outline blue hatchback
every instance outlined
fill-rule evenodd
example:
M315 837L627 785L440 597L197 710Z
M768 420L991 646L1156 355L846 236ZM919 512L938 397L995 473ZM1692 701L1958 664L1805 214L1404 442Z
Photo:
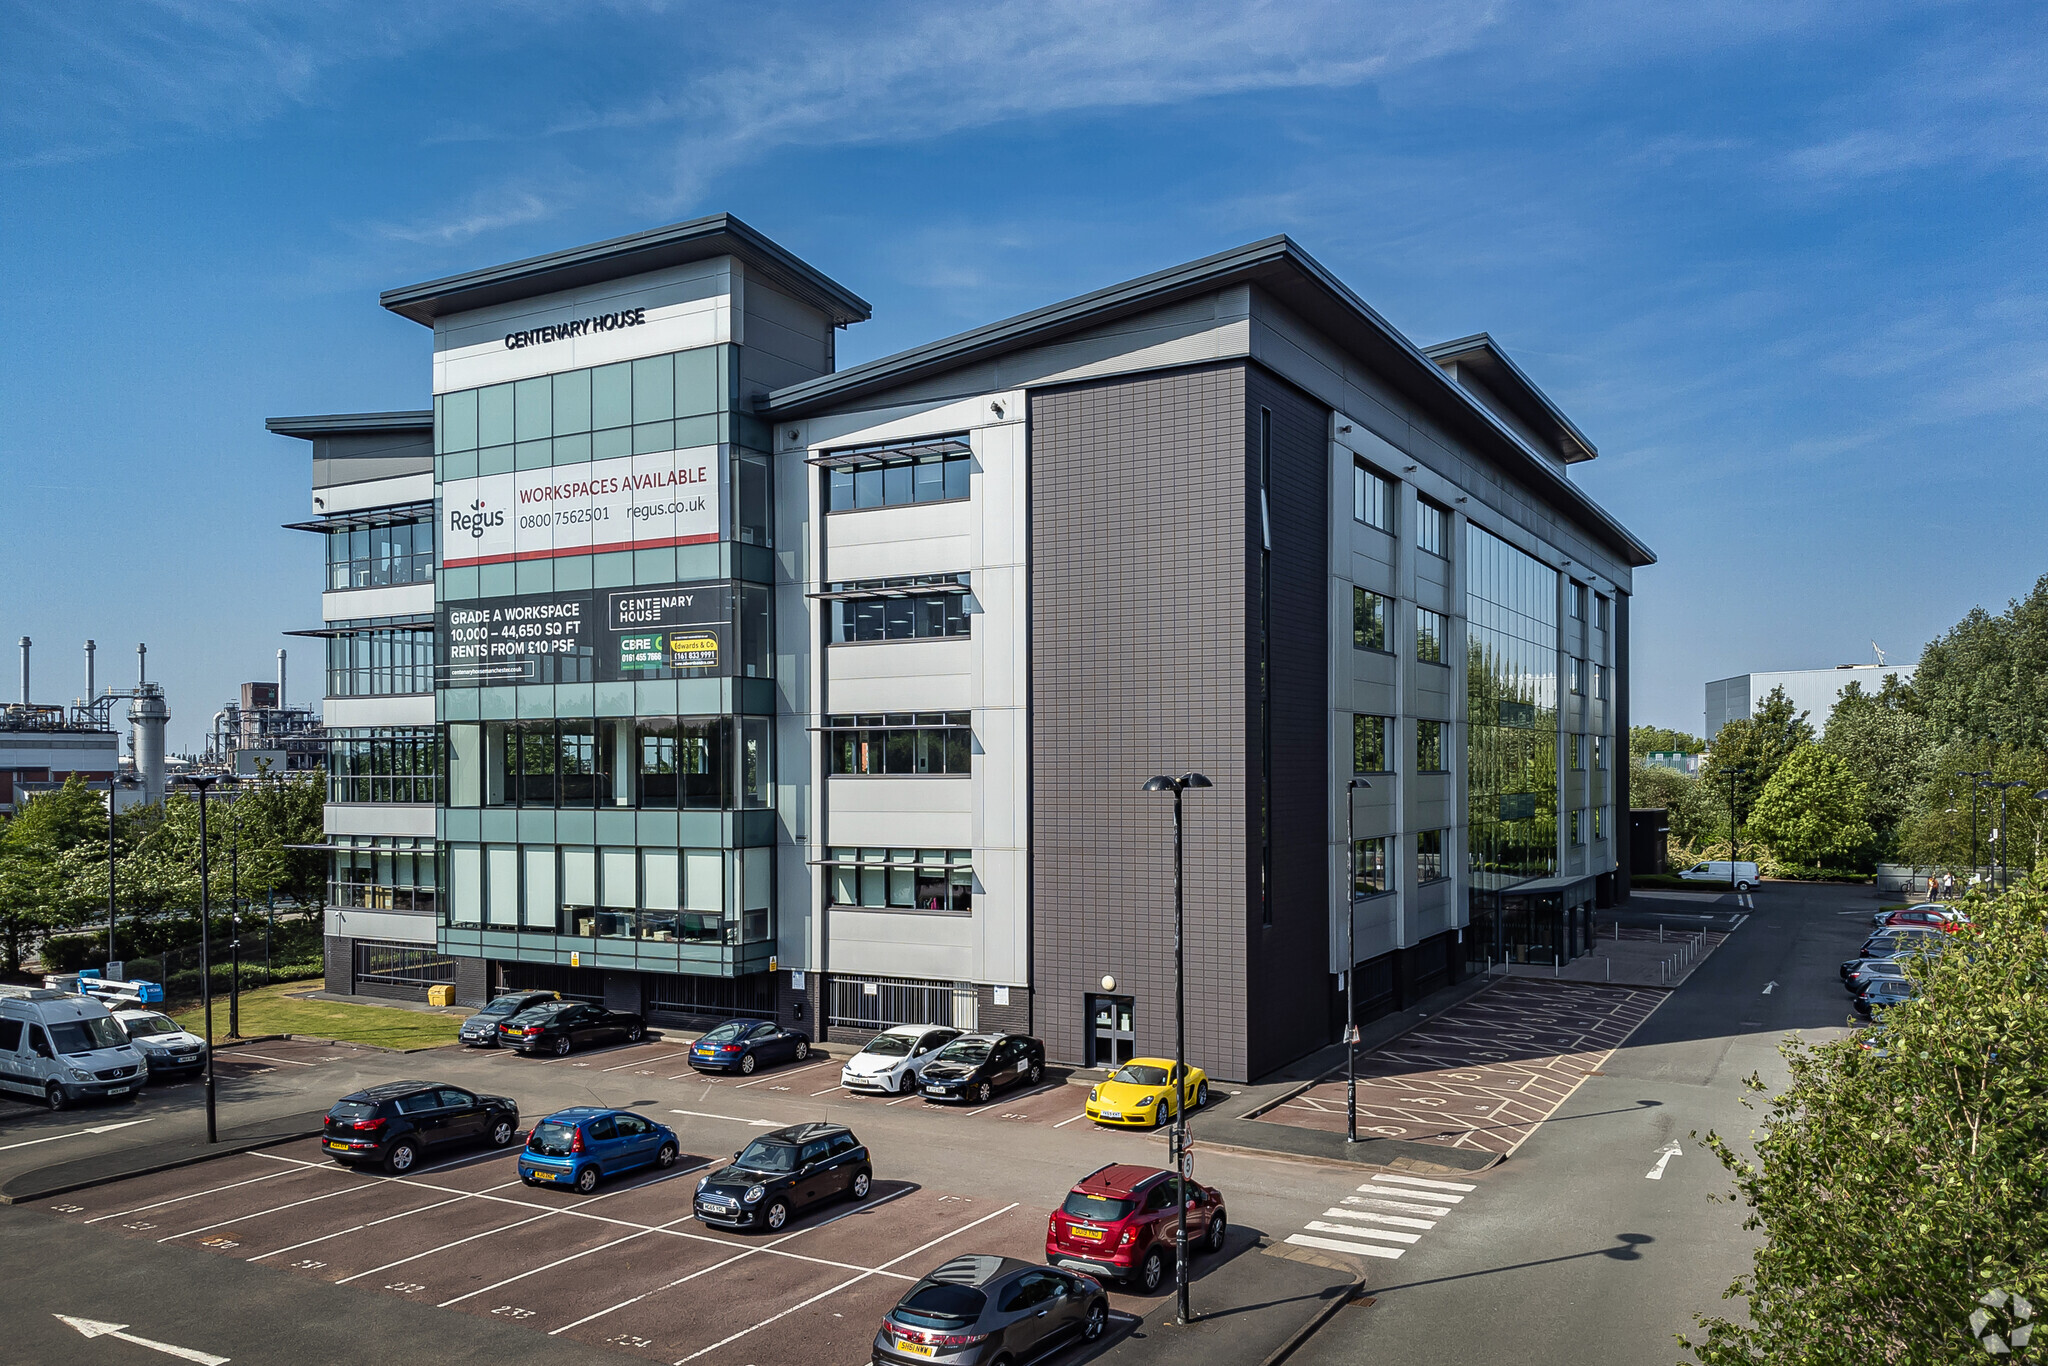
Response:
M643 1167L670 1168L680 1154L677 1135L666 1126L629 1111L588 1107L574 1107L553 1113L534 1125L517 1163L521 1179L530 1186L549 1185L569 1186L584 1194L594 1190L600 1179L613 1177Z

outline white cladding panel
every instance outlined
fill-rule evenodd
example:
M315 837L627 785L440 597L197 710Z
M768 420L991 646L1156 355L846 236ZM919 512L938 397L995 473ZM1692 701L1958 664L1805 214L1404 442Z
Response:
M436 808L426 804L364 803L328 803L323 810L323 830L328 834L345 835L434 837L436 833Z
M432 693L382 696L331 698L324 699L322 707L323 722L327 727L428 726L435 724L435 701Z
M323 621L361 620L365 618L431 614L435 611L434 586L431 582L398 586L342 590L322 593Z
M328 936L435 945L438 920L436 916L330 908L325 913L324 934Z
M432 472L320 487L312 492L314 515L330 514L432 501L434 494Z

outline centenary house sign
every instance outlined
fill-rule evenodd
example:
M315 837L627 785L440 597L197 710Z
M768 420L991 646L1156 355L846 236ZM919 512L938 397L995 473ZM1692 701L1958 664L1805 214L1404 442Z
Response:
M644 306L506 334L504 341L505 349L515 349L587 335L594 332L604 332L642 325L646 322Z

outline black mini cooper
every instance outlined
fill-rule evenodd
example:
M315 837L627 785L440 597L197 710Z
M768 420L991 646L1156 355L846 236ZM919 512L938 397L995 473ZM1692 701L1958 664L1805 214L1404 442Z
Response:
M920 1093L927 1102L966 1101L985 1104L996 1091L1020 1084L1036 1084L1044 1074L1044 1051L1041 1041L1024 1035L992 1034L968 1034L952 1040L931 1057L920 1077Z
M735 1155L732 1163L699 1180L692 1210L701 1223L732 1229L780 1231L800 1208L843 1198L864 1202L871 1191L872 1175L869 1152L849 1130L837 1124L809 1123L777 1130L761 1136Z

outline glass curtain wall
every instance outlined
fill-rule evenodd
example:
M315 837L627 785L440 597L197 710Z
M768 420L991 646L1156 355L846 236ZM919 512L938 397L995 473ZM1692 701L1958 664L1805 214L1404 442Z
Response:
M1548 962L1558 947L1554 906L1546 917L1542 896L1502 897L1504 889L1556 873L1559 799L1558 772L1558 572L1468 522L1468 808L1471 872L1470 957ZM1496 926L1496 911L1507 912Z

